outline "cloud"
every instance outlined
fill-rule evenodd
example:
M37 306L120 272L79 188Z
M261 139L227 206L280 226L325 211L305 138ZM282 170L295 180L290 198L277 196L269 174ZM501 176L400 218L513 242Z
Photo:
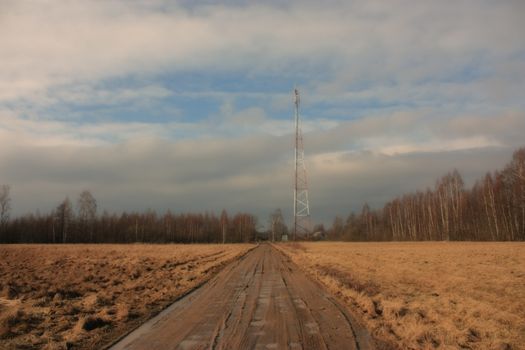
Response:
M14 208L18 215L37 208L45 212L51 210L66 194L73 198L83 189L88 188L95 194L102 208L113 210L143 210L150 208L163 212L169 208L176 211L195 210L251 210L264 221L267 214L277 207L282 208L289 218L292 189L292 141L289 135L274 135L266 133L230 138L219 135L176 140L158 138L165 125L124 123L120 125L78 126L75 137L63 138L64 122L34 122L34 132L29 134L26 124L19 128L27 133L15 132L16 124L11 120L11 131L0 134L4 145L0 150L0 168L2 172L2 181L13 186ZM405 130L412 127L420 131L425 118L400 114L379 119L364 119L333 128L305 134L305 140L312 212L316 222L329 222L334 214L345 215L351 210L359 210L361 204L366 201L376 207L395 195L432 186L436 178L455 168L459 169L470 185L486 171L500 167L509 159L514 145L488 140L481 136L489 131L481 128L466 138L452 134L446 139L411 139L409 143L398 143ZM103 131L127 136L119 141L103 142L98 139ZM455 124L468 124L468 119L459 118L448 122L452 130ZM348 148L343 144L351 137L355 146ZM515 123L521 123L524 118L515 117Z
M52 2L38 3L21 1L7 3L2 20L2 34L0 38L4 71L0 96L10 99L66 82L103 79L132 73L142 75L166 70L217 69L239 69L249 72L291 72L321 65L344 80L381 80L388 76L398 81L412 81L440 73L455 73L456 68L471 62L473 53L481 60L504 56L524 48L521 36L524 28L519 14L524 5L518 1L495 4L491 2L466 1L449 6L438 4L415 4L405 1L392 1L380 6L366 2L323 4L312 2L293 3L286 7L251 4L241 6L205 5L189 9L181 5L167 5L160 1L146 7L140 2ZM485 25L488 19L498 24L494 26Z
M66 195L74 198L83 189L87 188L93 191L102 208L117 211L154 209L162 212L169 208L176 211L197 210L251 210L263 220L270 211L277 207L283 208L286 215L291 216L292 172L289 139L282 137L249 139L193 141L185 140L175 143L153 139L134 140L119 144L92 147L28 147L1 154L2 179L13 185L14 207L17 215L38 208L46 213ZM376 207L393 196L409 191L431 187L438 176L457 167L470 184L488 169L500 167L510 158L511 148L491 147L433 153L419 152L385 154L362 151L326 153L310 156L307 160L313 218L318 222L329 222L334 214L345 215L352 210L358 210L365 201Z
M92 189L103 207L114 210L128 209L221 210L251 210L262 216L279 206L290 217L293 115L290 92L294 82L300 86L304 136L314 218L328 222L335 211L342 215L368 201L375 206L404 191L431 187L435 178L457 166L470 182L485 171L502 166L513 149L523 145L521 131L525 129L525 103L521 94L525 82L524 1L461 1L452 3L399 0L384 2L357 1L244 3L235 1L222 4L154 1L43 2L3 1L0 6L0 182L13 184L14 209L18 214L37 209L49 210L66 195L73 196L84 188Z
M375 208L381 208L385 202L397 196L418 190L423 192L427 188L433 188L436 180L443 175L457 168L465 179L467 187L473 185L474 181L482 177L488 170L502 167L510 160L512 149L504 147L490 147L432 153L420 152L388 155L365 152L352 152L315 156L310 162L311 206L317 220L330 224L335 214L345 218L351 211L359 212L362 206L366 202Z

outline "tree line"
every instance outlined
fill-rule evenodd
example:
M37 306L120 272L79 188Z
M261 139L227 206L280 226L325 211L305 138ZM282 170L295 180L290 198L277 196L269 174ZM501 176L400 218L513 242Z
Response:
M350 213L345 220L336 216L330 229L326 230L319 224L309 238L354 241L391 241L450 240L525 241L525 147L514 152L512 159L502 170L489 172L469 189L465 188L464 181L456 169L437 180L434 188L402 195L386 203L382 209L374 210L365 203L360 213ZM156 211L112 213L105 211L98 215L96 200L89 190L81 192L74 206L67 196L51 213L43 215L38 213L10 219L11 202L10 187L4 184L0 189L0 243L124 243L139 242L162 243L172 242L183 243L226 243L254 241L258 239L257 218L250 213L237 213L230 216L224 209L218 217L213 213L188 213L174 214L169 210L160 216ZM270 214L266 238L276 241L288 233L281 210L277 210Z
M460 174L456 169L437 180L433 189L402 195L386 203L381 210L372 210L366 203L359 214L352 213L344 220L337 216L327 234L327 238L335 240L366 241L411 241L432 240L521 241L525 240L525 147L515 151L511 160L502 170L489 173L477 181L470 189L466 189Z
M0 243L130 243L134 242L163 243L173 242L180 243L222 243L249 242L256 239L256 217L247 213L238 213L230 216L224 209L218 217L212 213L190 213L174 214L169 210L161 216L154 211L150 210L141 213L136 212L116 214L105 211L100 215L97 214L97 203L90 191L83 191L78 197L75 208L70 199L66 197L51 213L43 215L39 214L30 214L12 219L9 218L10 203L9 186L3 186L0 191Z

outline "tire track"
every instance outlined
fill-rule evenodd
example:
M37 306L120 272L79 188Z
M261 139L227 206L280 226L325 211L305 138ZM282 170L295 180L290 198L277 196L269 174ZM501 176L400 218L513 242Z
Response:
M360 328L342 306L316 283L312 281L296 266L270 245L262 244L233 264L226 267L203 287L172 305L169 309L148 322L116 344L110 349L140 349L151 348L174 349L335 349L375 349L372 338Z

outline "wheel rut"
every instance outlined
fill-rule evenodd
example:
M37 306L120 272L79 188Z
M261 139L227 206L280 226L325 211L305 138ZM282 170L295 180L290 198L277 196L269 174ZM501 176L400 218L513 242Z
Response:
M112 346L112 350L157 348L168 349L350 349L375 349L375 343L363 327L359 326L342 306L318 284L309 279L303 272L269 244L262 244L235 263L228 265L210 281L194 292L183 298Z

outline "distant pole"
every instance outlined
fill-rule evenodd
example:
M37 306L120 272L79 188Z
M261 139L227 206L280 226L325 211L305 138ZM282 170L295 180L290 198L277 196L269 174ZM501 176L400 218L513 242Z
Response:
M294 103L295 111L294 115L295 123L295 141L294 164L294 220L293 235L292 239L295 240L300 236L307 236L310 232L310 215L308 195L307 177L304 156L304 150L302 132L300 124L299 110L300 98L298 89L294 87Z

